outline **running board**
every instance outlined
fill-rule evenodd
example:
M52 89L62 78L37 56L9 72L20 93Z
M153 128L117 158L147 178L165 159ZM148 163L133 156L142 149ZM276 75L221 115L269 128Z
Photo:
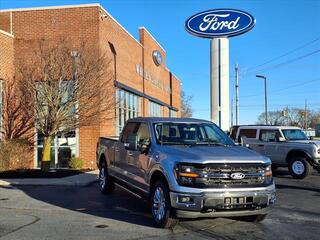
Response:
M119 187L128 192L134 196L140 199L142 199L142 197L134 192L123 186L118 183L115 183L115 185Z

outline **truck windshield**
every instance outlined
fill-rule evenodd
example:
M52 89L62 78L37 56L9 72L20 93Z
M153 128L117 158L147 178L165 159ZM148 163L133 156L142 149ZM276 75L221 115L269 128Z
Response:
M155 123L154 127L156 139L159 144L170 145L200 145L217 146L234 145L233 141L219 128L212 124L181 123Z
M307 140L307 138L303 131L299 129L282 129L283 134L287 141L288 140Z

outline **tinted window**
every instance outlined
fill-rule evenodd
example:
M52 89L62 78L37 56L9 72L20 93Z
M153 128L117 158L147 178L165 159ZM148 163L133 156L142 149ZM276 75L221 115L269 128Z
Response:
M137 123L129 122L126 126L123 131L123 136L122 134L121 142L126 142L127 139L129 135L133 133L137 133L138 129L139 129L140 123Z
M276 142L280 135L280 132L277 130L260 130L260 134L259 138L261 141L272 142Z
M143 145L149 145L150 143L150 134L148 125L145 123L141 123L139 128L137 132L137 134L138 144Z
M239 136L240 137L255 138L256 138L256 136L257 130L255 129L240 129Z

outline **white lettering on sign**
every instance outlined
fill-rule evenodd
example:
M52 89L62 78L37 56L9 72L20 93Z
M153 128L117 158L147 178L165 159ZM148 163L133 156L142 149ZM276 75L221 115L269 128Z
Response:
M240 17L237 17L237 19L233 21L222 21L221 19L225 18L230 16L230 14L208 14L203 17L203 24L202 22L199 26L199 29L202 31L206 31L207 29L216 30L221 30L225 28L230 29L228 30L236 29L240 26L239 25L238 23L240 19Z
M161 80L152 77L152 76L149 72L145 71L141 65L136 64L136 71L138 75L145 78L145 80L149 81L154 85L162 90L167 91L165 92L171 93L171 91L170 86L166 85L163 84Z

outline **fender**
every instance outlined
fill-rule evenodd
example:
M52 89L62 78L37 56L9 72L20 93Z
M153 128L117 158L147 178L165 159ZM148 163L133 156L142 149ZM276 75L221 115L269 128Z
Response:
M291 158L291 157L296 155L301 156L301 155L306 157L306 159L310 165L314 167L316 166L315 162L314 162L312 157L309 153L304 150L300 149L295 149L290 151L289 151L286 157L286 162L288 163Z

